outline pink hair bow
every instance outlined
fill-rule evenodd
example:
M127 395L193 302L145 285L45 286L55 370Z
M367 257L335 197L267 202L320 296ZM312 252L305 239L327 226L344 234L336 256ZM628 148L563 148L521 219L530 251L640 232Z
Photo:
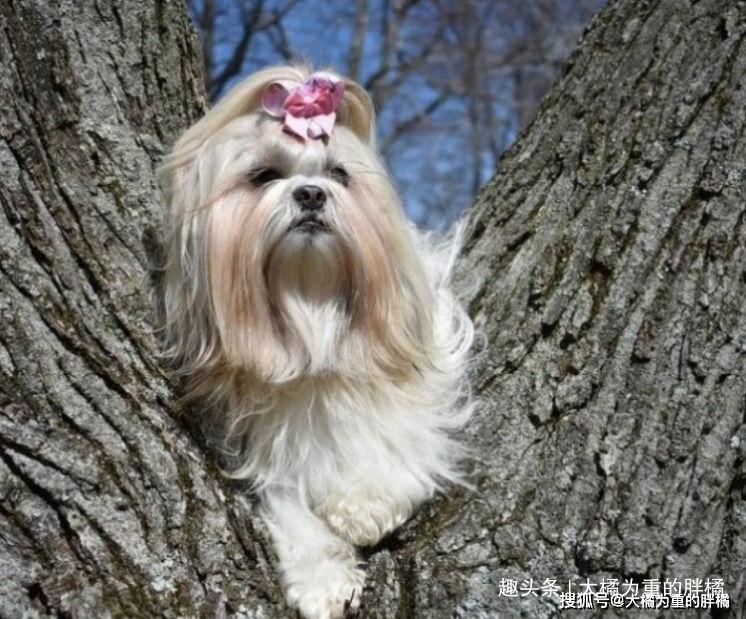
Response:
M280 82L270 83L262 93L262 106L269 115L283 119L283 129L303 139L307 137L311 139L329 138L336 119L336 110L344 95L345 83L329 73L318 72L313 74L301 85L289 89Z

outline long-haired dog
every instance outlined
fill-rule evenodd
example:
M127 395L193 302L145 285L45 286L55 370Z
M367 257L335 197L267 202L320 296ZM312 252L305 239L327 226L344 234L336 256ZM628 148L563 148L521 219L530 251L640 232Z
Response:
M437 244L407 223L395 191L374 147L374 109L362 87L332 73L310 73L304 68L285 66L260 71L242 82L179 139L166 164L169 190L168 251L164 298L168 352L187 378L187 395L218 414L229 444L239 447L240 464L231 475L251 480L262 501L280 564L287 601L308 618L336 617L359 605L365 577L354 546L370 546L407 520L415 508L447 482L457 479L458 448L449 432L463 423L469 410L464 378L473 325L448 288L448 274L457 249L454 242Z

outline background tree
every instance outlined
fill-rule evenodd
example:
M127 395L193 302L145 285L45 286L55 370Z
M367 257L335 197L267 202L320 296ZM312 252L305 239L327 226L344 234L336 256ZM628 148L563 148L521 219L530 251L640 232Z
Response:
M467 242L458 277L485 344L474 366L474 390L482 402L465 436L475 449L474 492L456 491L427 505L406 527L368 554L370 616L490 616L498 612L550 616L557 610L557 597L500 597L500 578L572 580L722 577L736 612L745 608L746 506L746 368L744 191L746 106L746 5L723 0L619 0L601 11L523 137L512 147L468 214ZM0 5L0 160L0 615L287 616L264 530L244 489L222 479L197 434L177 423L172 390L156 361L147 278L162 208L154 169L174 136L202 110L201 57L180 4L101 0L94 5L17 0Z
M202 40L210 98L216 99L235 81L258 68L281 61L309 61L316 66L331 64L366 86L379 112L379 145L402 190L409 215L429 227L444 227L456 218L495 169L500 155L527 123L593 11L599 8L603 0L466 0L459 2L440 0L191 0L189 5Z

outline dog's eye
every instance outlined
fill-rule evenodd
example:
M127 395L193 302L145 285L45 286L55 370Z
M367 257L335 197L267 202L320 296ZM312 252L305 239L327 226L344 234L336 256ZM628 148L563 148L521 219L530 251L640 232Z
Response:
M253 171L250 175L250 179L255 185L260 186L282 178L282 174L275 168L263 168Z
M350 175L344 167L340 166L334 166L329 172L332 179L346 187L349 183L350 179Z

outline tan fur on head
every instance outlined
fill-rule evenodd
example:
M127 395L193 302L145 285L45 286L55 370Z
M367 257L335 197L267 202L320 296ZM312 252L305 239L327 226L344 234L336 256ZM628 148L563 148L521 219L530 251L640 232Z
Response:
M166 161L166 169L175 169L182 165L212 136L233 119L255 112L260 106L261 95L267 85L273 82L291 82L301 85L313 72L306 65L282 65L267 68L254 74L237 85L204 117L183 134L174 147L173 151ZM375 114L372 101L366 91L356 82L340 76L345 84L345 93L342 103L337 111L338 117L337 123L346 126L364 142L374 148L375 124Z

